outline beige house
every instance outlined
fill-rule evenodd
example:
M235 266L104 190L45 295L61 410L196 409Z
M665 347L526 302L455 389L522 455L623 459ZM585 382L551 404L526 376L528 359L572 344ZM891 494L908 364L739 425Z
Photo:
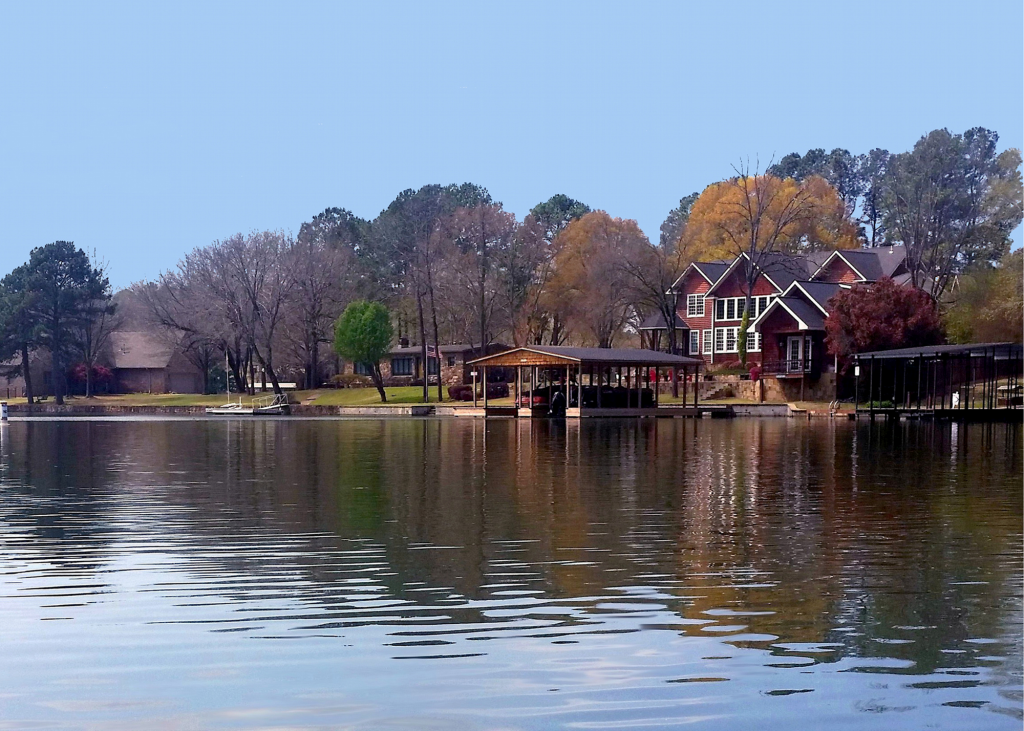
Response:
M432 346L428 346L427 368L428 382L436 384L439 371L442 385L449 386L467 384L472 382L471 368L466 364L472 359L507 350L509 346L494 342L481 349L479 345L464 344L439 345L440 359L436 356ZM382 374L387 385L392 386L410 385L414 382L421 382L423 378L422 346L418 345L401 345L392 350L381 363ZM342 372L370 376L370 368L364 364L354 364L346 361Z
M179 348L173 341L152 333L127 331L111 333L103 362L109 365L114 375L113 391L124 393L203 393L203 380L201 371L190 363Z

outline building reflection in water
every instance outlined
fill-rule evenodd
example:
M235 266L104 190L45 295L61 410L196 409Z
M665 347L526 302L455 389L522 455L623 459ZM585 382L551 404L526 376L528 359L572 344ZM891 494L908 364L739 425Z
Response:
M125 552L125 540L179 559L170 569L197 594L246 602L275 597L303 603L308 609L287 619L293 629L329 633L341 627L399 623L418 642L501 623L502 615L556 635L602 630L617 607L636 615L628 631L661 629L692 638L722 637L733 648L767 653L777 664L883 658L916 675L984 663L992 648L970 642L978 637L997 640L1003 657L1020 658L1021 505L1020 428L1006 425L876 424L778 419L585 421L471 420L380 420L312 421L267 419L255 421L25 422L0 432L0 469L8 544L18 546L17 563L56 577L102 577L104 564Z

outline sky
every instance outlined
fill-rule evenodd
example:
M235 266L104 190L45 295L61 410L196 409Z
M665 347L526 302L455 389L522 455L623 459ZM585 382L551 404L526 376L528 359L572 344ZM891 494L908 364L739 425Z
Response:
M563 193L618 217L635 219L652 241L679 198L729 176L745 160L754 165L813 148L905 151L931 129L984 126L1000 133L1000 148L1024 146L1024 3L1002 2L715 3L661 2L356 3L154 2L144 3L3 3L0 13L0 276L27 259L29 249L63 238L106 261L114 288L155 277L197 246L249 230L280 229L297 233L302 222L333 205L372 219L402 190L430 183L477 182L520 218L552 194Z

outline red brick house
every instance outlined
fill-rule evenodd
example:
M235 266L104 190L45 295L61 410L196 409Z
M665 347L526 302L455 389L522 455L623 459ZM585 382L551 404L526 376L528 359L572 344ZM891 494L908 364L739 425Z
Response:
M731 261L695 262L687 267L673 285L671 291L676 297L676 354L699 357L702 352L710 355L713 301L706 300L707 293L730 267ZM664 350L668 344L664 315L655 312L640 325L641 346L654 350Z
M805 281L792 283L781 296L774 298L750 326L748 337L754 337L761 345L761 363L764 373L784 377L801 377L807 375L814 378L831 369L824 342L825 332L824 322L828 315L828 300L845 285L833 282Z
M776 371L786 361L800 360L801 365L823 372L828 369L823 342L824 305L838 287L873 281L889 276L900 284L909 284L910 276L903 246L816 252L801 256L774 254L761 257L760 270L752 293L749 323L757 322L781 298L789 298L758 326L748 329L748 363L769 364ZM691 263L669 290L676 298L676 354L700 357L709 365L739 361L739 332L746 303L747 275L752 264L747 256L743 255L731 261ZM658 312L644 321L639 330L646 348L664 350L667 344L665 317ZM795 338L801 332L807 340Z

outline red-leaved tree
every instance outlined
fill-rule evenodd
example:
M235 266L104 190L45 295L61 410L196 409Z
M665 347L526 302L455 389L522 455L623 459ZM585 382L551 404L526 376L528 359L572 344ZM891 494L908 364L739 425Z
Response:
M925 291L909 286L900 286L887 277L868 285L856 285L849 289L842 289L829 300L830 316L825 320L826 337L825 342L829 353L843 359L852 354L886 349L935 345L945 342L945 334L935 301Z

